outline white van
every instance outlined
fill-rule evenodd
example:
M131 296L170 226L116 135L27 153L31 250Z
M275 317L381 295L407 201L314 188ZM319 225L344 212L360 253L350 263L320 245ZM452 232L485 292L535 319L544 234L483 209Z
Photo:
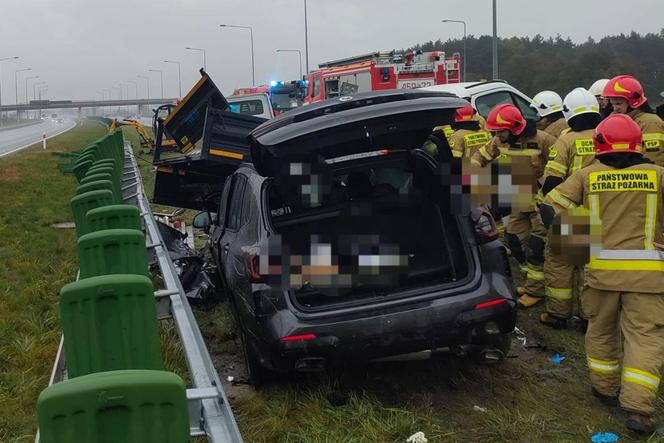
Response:
M531 100L528 96L502 80L492 80L484 82L468 82L452 84L444 84L426 87L421 89L432 91L453 93L459 97L470 101L473 106L482 117L486 118L490 110L496 106L502 104L512 104L518 107L521 112L526 119L537 121L539 118L537 111L531 107Z
M225 97L225 98L229 105L229 110L235 113L268 119L274 118L274 115L269 96L264 93L258 93L254 94L247 94Z

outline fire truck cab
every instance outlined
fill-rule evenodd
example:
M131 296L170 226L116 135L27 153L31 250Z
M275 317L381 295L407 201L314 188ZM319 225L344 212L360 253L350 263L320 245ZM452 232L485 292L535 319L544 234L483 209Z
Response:
M305 104L361 92L388 89L412 89L450 83L459 83L461 79L461 65L460 54L456 53L448 57L441 51L424 52L416 51L403 54L392 52L376 52L319 64L319 69L308 74L305 78L308 83L307 93L304 99Z

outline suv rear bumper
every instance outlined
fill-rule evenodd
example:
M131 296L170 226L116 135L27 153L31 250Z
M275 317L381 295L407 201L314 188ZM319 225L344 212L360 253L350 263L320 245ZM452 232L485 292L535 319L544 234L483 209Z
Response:
M516 318L516 302L511 283L503 274L491 273L484 275L478 287L462 294L434 299L423 302L406 303L396 308L385 309L353 316L352 314L313 320L299 317L289 309L280 310L268 317L262 317L260 339L253 335L251 345L263 365L278 372L318 369L328 365L337 366L350 363L441 348L468 345L487 346L494 342L498 335L508 333L514 329ZM284 337L304 336L308 338L283 341ZM505 300L483 307L484 303L499 299Z

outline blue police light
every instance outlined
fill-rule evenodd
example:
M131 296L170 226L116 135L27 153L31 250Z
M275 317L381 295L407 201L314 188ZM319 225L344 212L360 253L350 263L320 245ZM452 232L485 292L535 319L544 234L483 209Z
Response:
M277 86L278 82L274 80L273 79L270 83L270 86L273 87Z

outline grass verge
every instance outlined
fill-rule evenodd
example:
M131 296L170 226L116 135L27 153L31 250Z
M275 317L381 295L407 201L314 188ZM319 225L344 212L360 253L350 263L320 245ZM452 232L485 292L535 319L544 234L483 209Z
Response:
M36 400L39 393L47 384L61 333L57 303L58 292L62 286L75 278L78 267L74 229L54 229L51 224L72 220L68 201L74 194L76 183L72 176L63 176L56 167L63 160L51 153L75 151L105 134L105 129L98 124L84 123L67 132L50 140L46 152L38 145L0 159L0 193L2 200L0 211L0 402L0 442L22 442L33 441L36 424Z

